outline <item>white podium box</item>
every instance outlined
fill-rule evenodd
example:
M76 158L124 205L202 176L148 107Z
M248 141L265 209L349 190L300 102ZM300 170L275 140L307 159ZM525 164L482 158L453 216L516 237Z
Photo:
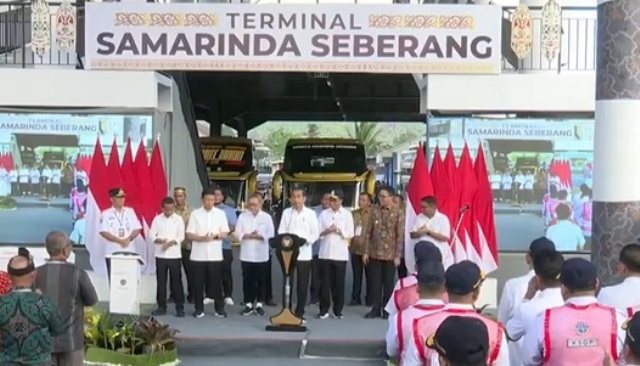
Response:
M111 265L110 285L109 308L109 312L115 314L136 315L140 315L141 283L141 266L145 262L139 255L132 253L121 254L115 253L106 257L110 259Z
M0 247L0 270L7 271L7 266L10 259L18 254L19 247L15 246L9 246L7 247ZM38 267L45 264L49 257L45 247L27 247L30 253L33 257L34 262L34 266ZM68 262L75 263L75 256L73 251L68 259Z

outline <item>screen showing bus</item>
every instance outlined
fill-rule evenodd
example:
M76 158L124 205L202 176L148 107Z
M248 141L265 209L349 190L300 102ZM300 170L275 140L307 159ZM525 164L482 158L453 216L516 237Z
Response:
M208 172L246 172L253 169L252 154L251 145L213 143L201 142L203 157Z
M283 171L291 173L311 173L315 172L338 173L355 173L359 174L364 173L367 169L364 146L360 144L302 144L287 146L285 155Z

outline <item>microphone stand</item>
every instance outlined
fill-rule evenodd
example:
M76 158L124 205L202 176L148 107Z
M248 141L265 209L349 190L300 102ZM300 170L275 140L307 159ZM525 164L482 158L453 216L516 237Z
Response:
M461 212L460 211L460 216L458 220L457 221L454 231L454 240L455 242L455 238L459 235L458 234L462 221L464 218L468 210L469 209L466 209Z

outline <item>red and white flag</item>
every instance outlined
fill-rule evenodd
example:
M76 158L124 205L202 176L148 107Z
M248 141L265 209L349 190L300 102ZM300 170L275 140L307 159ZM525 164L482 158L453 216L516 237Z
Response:
M159 144L159 139L156 139L151 156L150 164L149 166L151 178L153 185L153 195L152 200L155 204L156 209L155 214L161 213L160 205L161 201L168 195L168 184L163 161L162 155Z
M120 162L118 146L115 137L109 153L109 158L107 164L107 174L106 181L108 189L117 188L122 188L123 184L120 171Z
M88 190L87 207L85 219L85 230L84 237L85 246L89 254L91 266L96 274L101 275L107 275L104 247L104 242L99 232L101 212L111 206L108 193L109 190L107 166L105 162L100 140L97 139L92 158Z
M476 233L472 236L477 237L481 250L481 262L480 267L486 273L490 273L498 268L498 257L497 238L494 219L493 200L484 154L482 148L482 144L480 144L474 167L477 183L477 192L473 206L473 212L477 222Z
M455 249L452 244L456 242L453 238L453 234L456 215L454 214L458 211L453 210L452 199L452 184L448 174L438 146L436 146L434 153L430 174L432 183L434 188L434 194L438 206L438 210L449 219L451 229L449 235L449 245L453 254ZM455 263L455 254L453 260ZM464 249L457 249L460 251Z
M157 208L161 203L153 201L153 190L154 190L147 158L147 151L141 141L135 156L134 169L140 193L140 203L141 223L146 233L149 231L153 218L154 219ZM152 240L147 236L144 244L146 248L144 260L147 262L143 274L154 274L156 270L155 263L155 247Z
M407 187L406 194L405 217L405 239L404 252L405 264L408 270L413 272L416 267L414 252L414 248L416 240L410 238L410 231L416 219L421 212L421 199L434 194L433 186L429 174L423 144L418 147L413 167Z
M458 167L460 181L463 182L461 189L460 207L460 214L462 218L458 233L465 246L467 259L477 263L481 263L481 252L478 241L474 239L473 234L475 230L476 222L473 207L477 190L477 181L470 152L467 144L465 142Z
M456 160L452 145L449 144L443 163L446 174L449 180L449 198L448 211L451 216L449 217L452 230L451 245L455 263L468 259L464 239L461 233L460 228L461 222L459 222L460 212L461 207L460 203L461 197L461 184L458 170L456 164Z

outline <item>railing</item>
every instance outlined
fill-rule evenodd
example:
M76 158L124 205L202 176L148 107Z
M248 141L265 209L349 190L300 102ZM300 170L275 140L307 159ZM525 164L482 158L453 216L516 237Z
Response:
M77 55L76 50L82 39L83 26L79 26L80 13L74 3L70 4L76 9L76 42L70 51L61 51L56 44L56 29L57 21L56 12L61 3L48 2L51 17L49 33L50 46L41 56L37 55L31 47L32 39L32 3L19 1L0 1L0 66L19 67L23 68L44 65L51 67L74 67L77 63Z
M560 47L556 57L550 60L545 57L542 45L543 27L542 8L530 8L533 34L531 50L524 59L518 60L511 48L511 21L515 8L504 7L503 11L504 15L503 28L503 70L523 70L560 72L573 71L594 71L596 64L596 8L592 7L566 7L562 9L561 32L561 38Z

